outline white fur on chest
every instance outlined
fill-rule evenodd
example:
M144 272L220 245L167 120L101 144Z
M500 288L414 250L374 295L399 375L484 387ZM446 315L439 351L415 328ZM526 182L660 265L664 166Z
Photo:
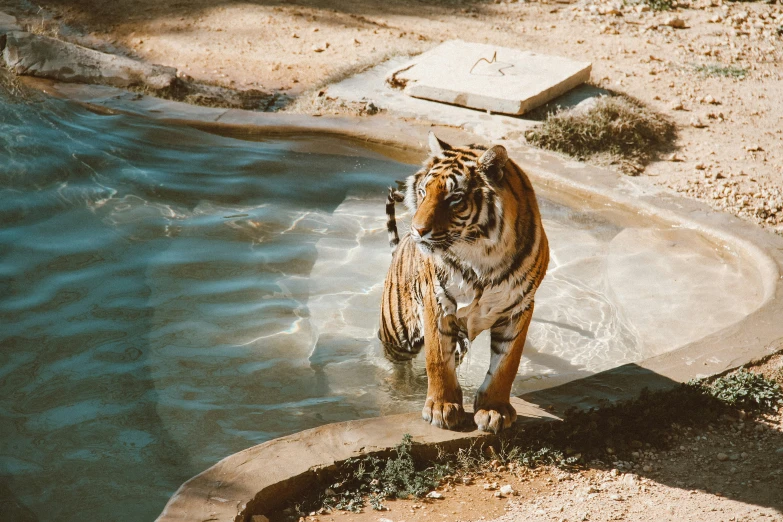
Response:
M444 313L455 316L471 341L483 331L489 329L497 322L504 317L514 313L518 308L526 306L528 299L524 299L514 307L508 310L518 299L520 292L519 288L505 282L493 287L484 288L483 292L477 292L471 285L464 281L460 273L452 273L442 288L438 288L438 300ZM447 293L452 299L445 298Z

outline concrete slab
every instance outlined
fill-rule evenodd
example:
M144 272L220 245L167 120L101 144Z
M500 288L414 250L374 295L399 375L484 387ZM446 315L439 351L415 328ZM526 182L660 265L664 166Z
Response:
M520 115L545 103L589 80L592 63L574 61L566 58L485 44L470 43L459 40L451 40L418 56L395 71L387 79L390 85L401 88L410 96L504 114Z
M431 122L455 127L484 136L491 141L522 138L525 131L535 126L538 122L509 116L493 115L471 109L410 97L400 90L391 88L386 82L387 76L408 62L408 58L394 58L369 70L327 87L325 95L329 98L349 102L371 102L379 108L388 111L398 117Z

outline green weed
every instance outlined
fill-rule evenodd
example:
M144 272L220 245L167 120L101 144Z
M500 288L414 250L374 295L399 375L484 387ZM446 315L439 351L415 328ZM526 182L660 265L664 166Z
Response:
M750 372L741 367L738 371L717 379L710 384L698 383L709 395L730 406L747 410L775 411L783 404L783 391L778 383L761 375Z
M740 79L745 78L748 73L746 69L730 65L726 66L719 64L712 64L708 65L698 65L694 66L696 71L707 76L711 76L730 77Z
M673 7L673 0L646 0L647 6L648 4L653 11L670 11Z
M411 436L406 434L401 442L394 450L395 455L387 460L373 457L350 459L343 464L341 471L342 478L326 489L321 499L322 506L328 509L337 509L358 512L366 505L364 499L368 500L374 510L384 510L383 501L387 499L399 499L413 497L421 498L439 485L443 477L451 472L452 468L449 464L435 462L424 468L417 467L411 451L413 444Z

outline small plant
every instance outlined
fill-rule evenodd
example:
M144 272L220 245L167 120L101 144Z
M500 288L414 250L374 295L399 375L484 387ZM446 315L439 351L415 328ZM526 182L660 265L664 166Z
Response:
M709 65L698 65L694 66L695 70L703 75L710 76L731 77L733 78L742 79L746 77L748 73L746 69L730 65L726 66L719 64L711 64Z
M664 117L652 111L637 100L624 95L598 97L589 103L549 114L543 124L527 132L526 137L531 144L547 149L562 152L580 159L596 159L600 162L616 163L627 174L638 174L652 158L655 150L670 147L676 136L674 124Z
M343 464L341 472L341 479L326 489L319 502L323 508L359 512L364 508L366 499L374 510L384 510L383 500L390 499L414 497L420 498L437 487L441 481L451 470L451 465L435 463L423 469L418 468L411 452L413 444L411 436L406 434L401 442L395 449L395 456L387 459L372 457L350 459Z
M715 398L733 407L751 410L771 411L780 408L783 404L783 391L778 383L761 375L750 372L741 367L737 372L717 379L709 385L702 384L705 391Z
M654 11L667 11L671 10L674 6L673 0L646 0L647 5Z

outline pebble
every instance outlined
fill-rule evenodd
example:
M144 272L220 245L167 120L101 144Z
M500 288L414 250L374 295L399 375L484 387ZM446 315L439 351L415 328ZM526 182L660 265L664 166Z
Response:
M727 455L724 453L718 453L717 455L717 459L720 461L724 461L728 460L728 455Z
M622 501L623 499L623 497L618 494L612 494L611 496L610 494L610 499L616 501Z
M516 493L515 492L515 491L511 485L505 485L501 487L499 492L503 495L510 496Z
M496 482L492 482L494 483L486 484L483 486L485 490L490 490L488 491L495 490L498 488L498 484Z
M436 491L432 491L426 495L427 498L438 499L443 499L444 497L442 494Z
M673 28L682 29L687 27L684 20L675 16L671 16L673 17L669 17L665 20L663 25L665 25Z
M776 448L775 453L779 455L783 455L783 447L781 447L777 449Z
M684 107L682 102L680 99L676 99L672 101L671 106L670 106L672 110L684 110Z
M644 465L642 469L643 469L644 472L651 472L653 468L652 467L648 465Z
M627 487L634 487L637 485L636 476L633 474L625 474L622 478L622 484Z
M697 128L704 128L708 126L703 122L701 118L695 116L691 118L690 123L692 127Z

